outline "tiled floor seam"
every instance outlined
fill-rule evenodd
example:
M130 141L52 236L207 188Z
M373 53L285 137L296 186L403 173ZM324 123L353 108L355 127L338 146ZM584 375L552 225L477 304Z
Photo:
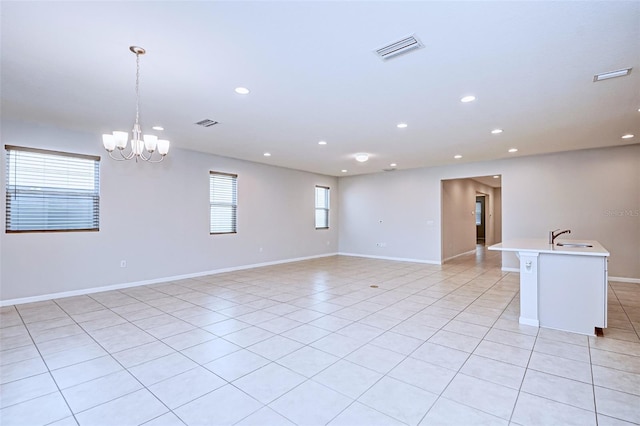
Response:
M51 379L55 385L58 393L62 398L75 422L79 424L79 423L71 407L63 393L58 383L52 373L47 363L44 358L40 349L33 338L30 331L25 322L23 316L20 311L16 309L18 317L19 316L26 331L28 333L33 345L40 356L41 361L43 362L47 369L47 373L50 375Z

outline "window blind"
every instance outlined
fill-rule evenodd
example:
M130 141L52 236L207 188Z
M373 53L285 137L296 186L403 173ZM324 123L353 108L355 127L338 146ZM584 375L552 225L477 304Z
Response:
M67 153L6 145L6 232L91 231L99 231L99 157Z
M321 186L316 186L315 191L315 225L316 229L325 229L329 227L329 188Z
M210 234L237 233L237 175L211 171L210 174Z

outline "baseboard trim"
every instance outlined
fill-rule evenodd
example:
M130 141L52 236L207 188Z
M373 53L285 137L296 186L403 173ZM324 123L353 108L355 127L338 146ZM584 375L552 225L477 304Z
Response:
M634 278L620 277L608 276L608 281L620 282L625 283L631 283L640 284L640 278Z
M199 277L204 276L268 266L295 262L319 258L335 256L340 253L330 253L324 254L259 263L218 269L193 273L172 276L132 282L116 284L98 287L33 296L4 300L0 300L0 307L30 303L90 294L102 292L155 284L166 282Z
M394 257L382 256L352 253L339 252L338 255L344 256L359 257L375 259L396 261L409 262L427 264L438 265L442 265L442 262L423 259L406 258Z
M475 249L462 253L449 257L443 260L443 263L454 259L459 257L476 253L476 249Z
M519 268L506 267L502 267L501 270L504 272L513 272L518 273L520 272Z

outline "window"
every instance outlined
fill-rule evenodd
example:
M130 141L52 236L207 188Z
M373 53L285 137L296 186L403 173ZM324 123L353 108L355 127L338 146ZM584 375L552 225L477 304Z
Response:
M329 228L329 195L330 187L315 186L315 225L316 229L325 229Z
M210 174L210 234L236 233L237 215L237 175L233 174L221 173L212 171Z
M100 157L51 151L6 145L6 232L95 231L99 231L99 165Z

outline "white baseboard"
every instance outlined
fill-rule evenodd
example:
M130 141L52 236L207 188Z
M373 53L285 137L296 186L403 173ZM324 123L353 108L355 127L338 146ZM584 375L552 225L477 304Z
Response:
M186 274L132 282L116 284L98 287L34 296L4 300L0 300L0 307L30 303L62 298L84 295L102 292L109 291L173 281L198 277L261 267L281 264L326 257L336 256L338 253L325 254L296 258L246 265L232 267Z
M520 272L519 268L506 267L502 267L501 270L504 272L513 272L518 273Z
M350 253L340 252L336 254L343 256L360 257L376 259L397 261L419 263L426 264L439 265L443 262L423 259L404 258L383 256L369 255L364 254Z
M469 251L453 256L449 257L443 260L443 263L454 259L459 257L476 253L476 249L474 249Z
M608 276L608 281L618 282L627 283L631 283L640 284L640 278L634 278L620 277Z

